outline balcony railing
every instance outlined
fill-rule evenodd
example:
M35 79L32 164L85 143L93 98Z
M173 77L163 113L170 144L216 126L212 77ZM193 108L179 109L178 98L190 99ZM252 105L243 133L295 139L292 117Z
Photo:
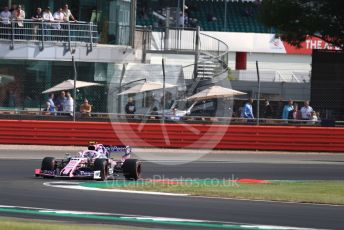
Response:
M79 21L75 22L61 22L37 20L12 20L7 22L3 20L0 24L0 40L6 40L10 41L10 48L13 49L16 41L37 41L41 42L41 49L44 49L44 42L66 42L70 44L72 42L87 43L93 45L98 43L99 38L98 33L97 26L91 22L83 22Z

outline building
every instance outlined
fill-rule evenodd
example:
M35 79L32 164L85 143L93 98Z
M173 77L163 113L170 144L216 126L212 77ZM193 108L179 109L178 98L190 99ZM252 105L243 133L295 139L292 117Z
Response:
M41 92L50 87L67 79L73 79L74 71L72 57L76 60L77 80L92 81L106 84L111 81L115 64L131 63L140 62L133 48L135 21L135 9L136 1L126 0L113 0L109 1L91 0L75 0L71 1L53 0L8 0L2 2L1 7L7 6L12 7L20 4L24 10L26 15L21 28L15 20L8 25L0 22L0 74L1 78L0 89L0 108L15 108L19 110L30 108L38 108L43 106L46 98ZM48 6L53 13L65 4L67 5L78 22L60 23L59 28L56 23L36 21L30 20L39 6L44 11ZM82 90L78 93L77 103L81 102L82 98L87 97L94 106L94 111L106 112L107 89L103 87L95 87Z

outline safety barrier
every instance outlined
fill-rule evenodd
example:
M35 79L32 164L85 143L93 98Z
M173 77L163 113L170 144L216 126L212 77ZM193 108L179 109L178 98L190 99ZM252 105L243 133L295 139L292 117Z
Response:
M86 145L90 141L96 141L103 143L115 145L122 144L138 147L192 148L198 148L264 150L309 151L333 151L335 152L344 151L344 128L279 126L223 125L197 124L171 124L149 123L121 123L99 122L79 122L57 121L36 121L14 120L0 120L0 144L7 144L69 145Z

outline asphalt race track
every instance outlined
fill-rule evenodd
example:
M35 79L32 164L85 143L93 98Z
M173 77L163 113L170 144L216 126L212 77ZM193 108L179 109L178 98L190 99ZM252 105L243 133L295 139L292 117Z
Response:
M48 209L67 210L108 213L124 215L147 216L170 218L192 219L225 223L234 223L258 225L264 225L287 226L303 228L328 229L344 229L344 206L319 205L239 200L148 195L86 191L47 187L42 184L50 180L36 179L33 175L33 170L40 167L41 150L31 150L26 152L28 159L10 159L17 155L22 158L23 151L12 149L1 148L0 153L0 207L4 205ZM172 165L168 166L144 161L144 178L155 178L159 177L170 178L227 178L285 179L292 180L325 179L344 180L344 154L330 154L326 155L318 154L281 154L271 153L251 155L247 153L238 154L221 152L207 156L195 162L181 165ZM115 221L95 219L69 218L58 216L38 216L28 212L14 213L0 211L0 216L9 216L42 219L68 220L76 222L104 223L108 224L142 226L173 229L200 228L192 225L187 226L145 222ZM54 150L54 154L61 155L65 150Z

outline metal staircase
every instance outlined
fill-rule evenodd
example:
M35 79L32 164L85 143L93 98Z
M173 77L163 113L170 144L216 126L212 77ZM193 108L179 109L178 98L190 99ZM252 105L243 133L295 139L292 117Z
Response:
M192 79L189 83L195 91L187 92L191 94L198 89L197 88L217 82L227 77L228 73L228 48L227 44L217 38L201 33L199 27L194 29L172 28L160 28L144 27L139 31L143 34L142 45L142 59L145 63L145 58L147 53L176 54L194 55L195 59L193 64L184 66L184 68L189 68L193 67Z

